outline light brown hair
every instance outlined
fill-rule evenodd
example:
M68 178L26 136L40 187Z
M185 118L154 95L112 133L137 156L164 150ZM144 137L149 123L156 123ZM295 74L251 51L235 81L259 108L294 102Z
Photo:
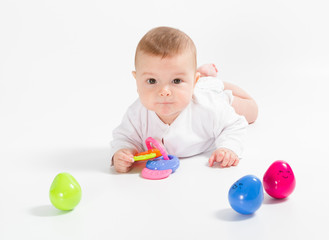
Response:
M136 49L135 58L135 66L136 68L137 56L140 51L150 55L159 56L163 58L167 57L171 57L182 53L187 50L191 51L196 68L197 64L196 55L196 48L192 40L188 35L181 31L177 29L169 27L159 27L152 29L146 33L140 41Z

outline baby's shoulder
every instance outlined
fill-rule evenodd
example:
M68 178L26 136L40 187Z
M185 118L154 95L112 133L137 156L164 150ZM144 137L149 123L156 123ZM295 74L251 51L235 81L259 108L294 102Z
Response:
M147 110L140 101L139 97L138 99L137 99L129 106L127 110L127 114L130 116L139 116L144 114L148 111Z

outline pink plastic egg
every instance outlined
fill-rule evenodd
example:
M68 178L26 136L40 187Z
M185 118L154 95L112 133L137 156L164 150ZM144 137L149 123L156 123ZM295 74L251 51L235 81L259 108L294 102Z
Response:
M278 160L271 164L271 165L265 173L263 179L263 185L265 190L271 197L279 199L285 198L289 196L293 191L295 187L296 183L295 177L293 172L290 166L287 162L280 160Z

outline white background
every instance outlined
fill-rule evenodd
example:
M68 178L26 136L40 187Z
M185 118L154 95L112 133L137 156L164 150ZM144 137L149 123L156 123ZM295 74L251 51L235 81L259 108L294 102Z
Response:
M179 1L175 0L157 1L62 0L50 1L0 0L0 239L226 239L329 239L327 219L329 211L328 168L328 125L329 47L328 16L329 4L325 1L267 1L261 0L207 1ZM109 167L109 143L113 128L119 124L126 109L137 97L134 80L132 75L135 47L142 36L150 29L162 25L179 28L191 36L197 47L199 64L212 62L218 65L221 79L237 84L248 91L258 102L260 110L257 122L249 127L243 160L238 167L226 169L207 167L209 153L183 160L179 169L166 180L151 181L140 178L141 164L128 174L118 174ZM237 179L247 174L254 174L261 179L269 165L277 159L286 160L293 168L298 182L294 193L285 201L275 201L266 195L262 207L252 216L242 216L232 210L227 199L228 190ZM72 212L60 212L50 204L48 193L52 181L59 172L70 172L82 186L82 201Z

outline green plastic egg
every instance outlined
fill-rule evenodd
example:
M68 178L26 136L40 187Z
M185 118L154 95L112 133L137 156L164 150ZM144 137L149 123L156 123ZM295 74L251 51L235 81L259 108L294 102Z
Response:
M67 173L59 173L54 179L50 188L49 195L50 200L54 207L58 209L66 211L74 209L77 206L81 199L81 188L78 182L77 181L71 174Z

